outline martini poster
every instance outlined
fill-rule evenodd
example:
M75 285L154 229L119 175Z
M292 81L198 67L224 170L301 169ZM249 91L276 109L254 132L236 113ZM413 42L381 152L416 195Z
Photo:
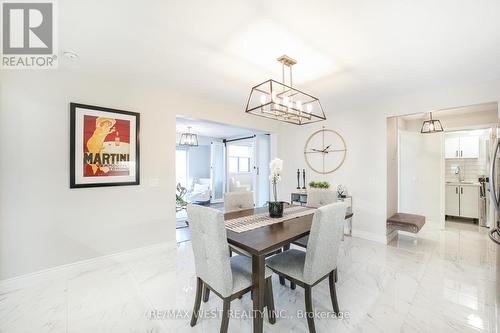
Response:
M88 187L122 185L134 185L139 184L139 136L139 114L132 112L86 105L71 103L71 171L70 187Z

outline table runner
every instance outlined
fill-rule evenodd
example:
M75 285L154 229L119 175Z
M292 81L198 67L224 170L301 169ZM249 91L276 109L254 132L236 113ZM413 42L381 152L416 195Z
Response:
M293 206L285 209L284 208L283 217L279 218L271 218L268 212L264 213L241 217L225 220L225 224L226 228L230 230L235 232L240 233L273 224L278 223L295 218L308 215L313 214L316 208L307 207L299 206Z

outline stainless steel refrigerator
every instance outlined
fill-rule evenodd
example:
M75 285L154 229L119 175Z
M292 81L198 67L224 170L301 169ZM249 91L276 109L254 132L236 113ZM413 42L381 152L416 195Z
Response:
M494 209L493 220L490 224L489 236L493 242L500 246L500 137L498 129L496 129L496 134L494 137L492 148L493 148L490 161L489 185L490 199L490 204ZM497 258L500 254L500 250L499 252L497 248Z

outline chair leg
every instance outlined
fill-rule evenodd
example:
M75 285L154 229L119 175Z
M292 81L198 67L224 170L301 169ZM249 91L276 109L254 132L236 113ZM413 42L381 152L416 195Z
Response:
M203 283L201 279L197 277L197 283L195 300L191 321L190 323L191 327L195 326L198 318L202 295Z
M310 286L305 286L305 299L306 313L309 330L310 333L316 333L314 321L314 315L312 303L312 287Z
M203 289L203 301L204 303L208 302L210 294L210 289L205 285Z
M285 285L285 278L284 277L280 275L279 278L280 285Z
M266 305L270 324L275 324L276 322L276 316L274 304L273 290L272 287L272 278L270 277L266 279L266 292L265 290Z
M233 257L232 256L233 253L231 248L229 248L229 257Z
M289 250L290 248L290 244L286 244L288 245L284 245L282 249L284 251L282 252ZM291 280L290 282L290 286L292 290L294 290L296 289L296 285ZM285 283L285 279L280 276L280 284L284 285ZM283 284L282 282L283 280Z
M227 333L228 329L230 309L230 298L225 298L223 301L223 306L222 321L220 331L220 333Z
M338 315L340 311L337 298L335 285L336 271L332 271L329 276L329 283L331 300L334 312L334 313Z

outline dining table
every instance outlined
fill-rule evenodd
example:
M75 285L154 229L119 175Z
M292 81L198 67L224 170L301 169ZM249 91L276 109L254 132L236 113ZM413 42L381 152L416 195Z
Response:
M228 243L234 247L242 250L252 257L252 281L253 285L252 289L253 307L253 333L263 333L263 316L265 292L265 259L268 254L279 251L284 247L288 247L293 242L309 234L313 218L314 210L310 210L310 214L297 217L281 218L280 222L260 227L250 230L242 232L236 232L226 228L227 238ZM224 216L225 221L231 220L254 215L266 213L269 207L259 207L257 208L249 209L225 213ZM353 213L346 213L345 219L351 218Z

